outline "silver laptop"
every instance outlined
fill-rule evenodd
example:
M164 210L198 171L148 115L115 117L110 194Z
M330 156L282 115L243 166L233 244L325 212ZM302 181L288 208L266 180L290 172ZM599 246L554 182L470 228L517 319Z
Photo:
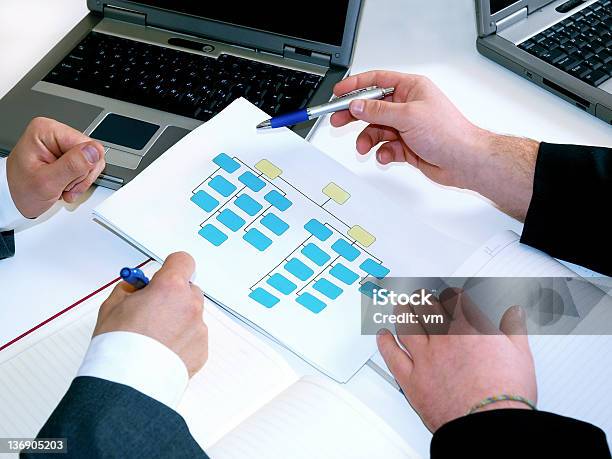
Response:
M479 36L477 46L480 53L544 88L583 110L598 117L607 123L612 123L612 0L476 0Z
M50 117L67 124L101 141L105 145L107 166L97 183L115 189L124 185L186 134L213 116L238 97L246 98L271 115L329 101L334 85L347 74L351 60L362 0L315 0L293 4L276 0L268 0L263 8L260 2L219 2L180 0L103 1L88 0L89 14L25 77L0 102L0 153L8 154L29 122L35 116ZM313 127L313 122L295 128L296 132L306 138Z

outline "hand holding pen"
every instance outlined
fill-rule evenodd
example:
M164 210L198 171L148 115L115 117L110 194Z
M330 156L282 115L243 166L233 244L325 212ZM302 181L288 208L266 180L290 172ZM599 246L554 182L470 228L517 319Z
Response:
M418 169L431 180L443 185L474 190L494 201L504 209L508 209L517 217L524 218L532 193L532 184L527 185L517 184L500 177L508 170L505 164L500 168L490 166L492 148L507 149L502 151L528 151L530 157L537 154L537 142L495 135L472 124L432 81L423 76L386 71L373 71L349 77L334 87L335 94L342 94L373 85L396 88L393 96L384 100L358 100L351 103L349 110L333 114L329 122L334 127L340 127L356 121L368 123L356 139L356 146L359 154L366 155L375 148L377 161L384 166L393 163L407 163ZM514 157L500 154L499 159ZM517 192L524 189L529 193ZM529 175L520 175L523 179Z
M207 328L203 321L204 298L199 288L190 282L195 270L195 261L188 253L178 252L168 256L162 266L149 281L142 271L132 269L122 270L127 282L118 282L109 298L101 306L94 332L94 338L106 333L125 332L135 335L143 335L158 342L157 358L162 359L177 368L172 378L183 379L186 386L187 375L191 376L201 369L207 358L208 340ZM136 336L123 336L138 349L143 339ZM139 368L149 368L151 364L146 362L139 362ZM177 356L184 362L185 369L181 368ZM125 354L129 362L130 349L126 349ZM167 347L165 352L161 345Z
M260 130L267 129L272 129L291 126L314 119L318 118L331 113L347 110L352 102L356 100L380 100L394 93L394 88L388 88L384 89L376 86L371 86L366 88L355 90L334 99L328 103L312 107L306 108L290 113L274 117L261 123L256 128Z

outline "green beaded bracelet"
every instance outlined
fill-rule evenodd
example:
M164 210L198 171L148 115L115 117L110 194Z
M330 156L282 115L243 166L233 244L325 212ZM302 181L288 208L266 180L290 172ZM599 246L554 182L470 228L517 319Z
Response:
M514 401L522 403L528 406L533 410L537 410L535 403L534 403L528 399L521 396L502 394L500 395L486 398L481 401L475 405L466 413L467 415L471 414L485 406L495 403L503 401Z

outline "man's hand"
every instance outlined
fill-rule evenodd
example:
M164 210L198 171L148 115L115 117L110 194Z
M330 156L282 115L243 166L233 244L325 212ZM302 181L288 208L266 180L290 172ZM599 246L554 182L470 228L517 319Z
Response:
M163 344L177 354L185 362L190 378L202 368L208 358L208 330L202 319L204 298L200 289L189 282L195 268L195 262L191 256L181 251L169 256L160 270L156 273L147 287L141 290L136 290L124 281L118 284L108 299L100 308L98 319L94 332L94 336L109 332L122 331L137 333L153 338Z
M387 365L397 380L409 402L418 413L427 427L433 432L448 422L465 415L475 405L485 398L503 394L518 395L535 402L537 397L537 390L534 367L528 340L524 316L521 308L513 307L506 311L501 321L500 330L493 330L493 326L461 290L447 289L434 301L429 313L443 315L448 326L441 329L439 325L411 324L397 327L400 346L390 331L384 330L377 337L379 349ZM488 405L477 411L507 408L529 409L521 402L505 401Z
M382 101L359 100L352 103L349 110L332 115L331 122L333 126L340 127L358 119L370 123L357 138L357 151L363 155L382 142L377 154L377 160L384 165L396 162L406 162L417 168L433 181L444 185L474 190L494 201L508 213L520 219L524 219L531 199L536 160L539 144L534 141L497 135L479 128L467 120L444 94L426 77L383 71L374 71L353 76L337 84L333 93L340 95L368 86L394 87L396 93Z
M36 218L46 211L61 198L70 203L74 202L78 197L89 188L105 167L104 150L100 144L72 128L50 119L36 118L29 125L21 138L7 159L7 174L9 188L13 201L22 215L28 218Z

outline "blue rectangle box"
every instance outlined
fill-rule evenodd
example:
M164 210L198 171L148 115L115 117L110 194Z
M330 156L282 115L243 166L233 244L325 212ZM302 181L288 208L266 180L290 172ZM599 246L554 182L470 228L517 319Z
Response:
M308 243L301 251L301 253L313 262L319 266L323 266L326 263L332 258L325 252L316 245L312 243Z
M245 194L241 194L235 201L235 205L246 213L251 216L255 216L263 207L262 205L249 196Z
M304 227L306 230L318 239L322 241L326 241L333 233L333 231L327 227L322 223L315 219L311 219Z
M280 300L269 292L262 288L257 288L249 294L249 297L260 304L267 308L271 308L277 304Z
M360 269L361 269L372 276L379 278L377 279L382 279L389 274L390 270L372 259L368 258L360 265Z
M219 205L219 201L214 198L206 192L200 190L196 194L192 196L191 201L207 212L211 212L213 210Z
M240 217L235 213L229 209L225 209L215 218L229 229L234 232L238 231L245 223L245 220Z
M338 263L330 270L330 274L337 279L348 285L352 285L358 278L359 280L359 275L340 263Z
M293 203L276 190L274 190L264 195L264 199L279 210L284 211L288 209Z
M261 219L261 224L267 228L272 232L278 236L280 236L286 232L289 227L289 225L273 213L269 213Z
M305 281L313 275L314 271L298 259L294 258L287 262L284 268L290 273L300 280Z
M342 289L326 279L319 279L314 283L313 288L324 295L332 300L336 299L342 294L343 290Z
M359 256L361 252L345 240L344 239L340 239L332 245L332 249L340 255L349 261L353 261Z
M254 192L258 192L262 190L265 186L265 182L250 171L247 171L241 175L238 180Z
M206 239L215 246L219 246L228 239L228 236L224 234L224 233L214 226L210 224L208 224L199 231L199 235Z
M378 290L377 291L381 289L381 287L371 282L365 282L359 289L359 290L362 294L367 296L371 298L373 298L374 294L374 290Z
M225 197L229 197L235 190L236 192L237 187L222 176L216 176L210 180L208 184L209 186L220 194Z
M297 287L297 285L289 280L284 276L278 273L276 273L270 277L267 281L268 284L283 294L288 295L294 291Z
M308 293L304 293L296 299L297 302L308 309L312 312L316 314L320 313L326 307L325 303L312 295Z
M214 163L221 168L230 174L234 172L240 168L240 164L225 153L221 153L213 159L213 163Z
M256 229L250 229L243 237L244 240L260 251L265 251L272 243L273 241Z

